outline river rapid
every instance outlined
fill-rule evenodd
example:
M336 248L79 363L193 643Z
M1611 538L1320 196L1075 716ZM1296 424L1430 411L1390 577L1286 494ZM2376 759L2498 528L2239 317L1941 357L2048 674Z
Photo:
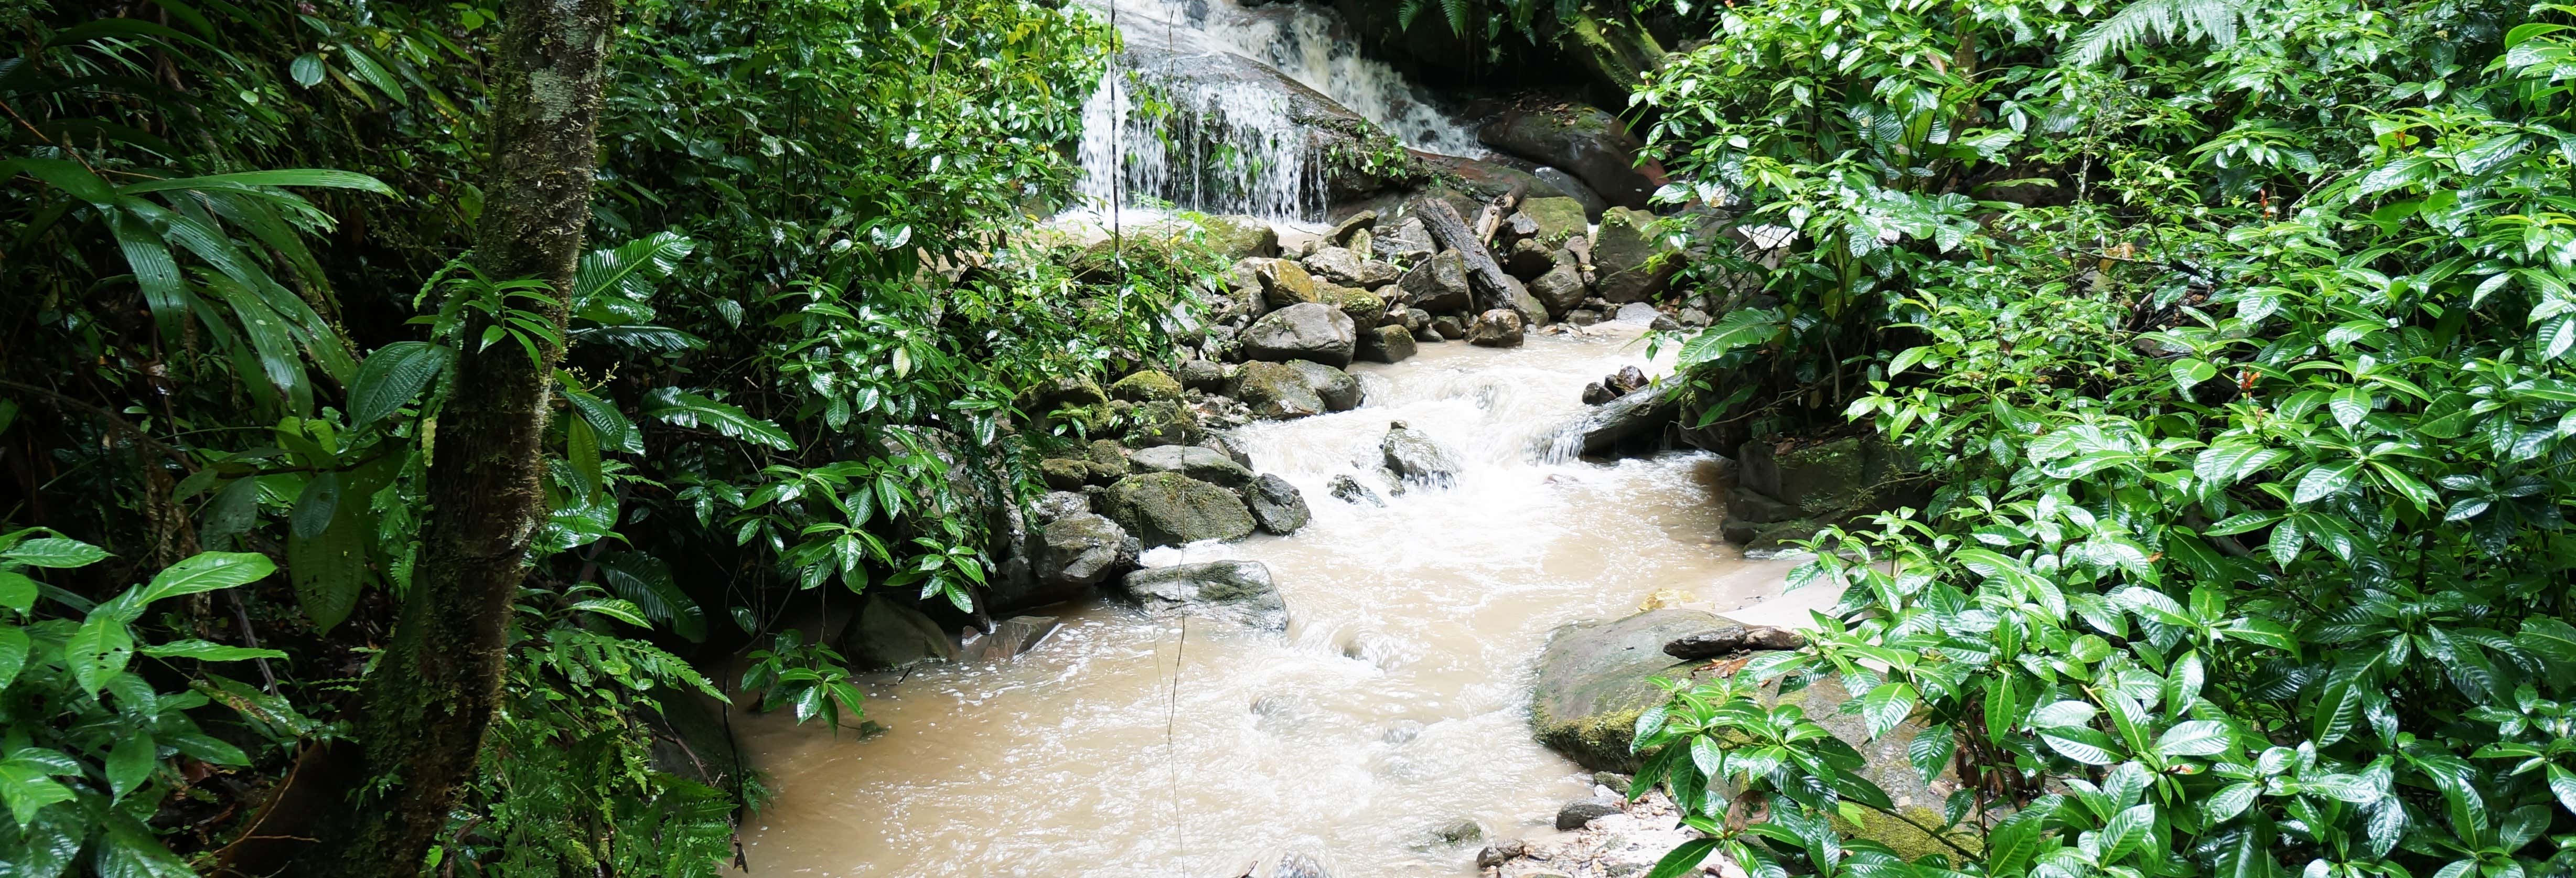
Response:
M1286 637L1203 620L1154 620L1111 602L1055 607L1065 627L1033 652L1008 662L936 666L870 684L866 715L892 730L864 741L771 715L737 719L742 743L777 795L743 831L752 875L900 876L1233 876L1261 852L1291 848L1319 855L1337 878L1471 874L1478 842L1442 843L1438 830L1471 820L1487 838L1546 836L1558 805L1590 792L1589 773L1535 743L1527 721L1528 683L1549 631L1570 620L1628 615L1650 600L1728 612L1776 594L1786 561L1748 561L1718 538L1724 461L1700 452L1607 462L1551 459L1549 438L1582 413L1581 385L1627 364L1654 369L1630 325L1607 324L1572 335L1538 334L1511 351L1437 342L1399 365L1356 365L1368 397L1355 411L1244 427L1233 434L1259 471L1280 474L1304 491L1315 518L1298 534L1148 552L1148 566L1235 557L1268 563L1293 613ZM1403 421L1443 442L1464 464L1455 487L1416 490L1375 507L1334 500L1325 486L1336 475L1365 472L1390 421Z

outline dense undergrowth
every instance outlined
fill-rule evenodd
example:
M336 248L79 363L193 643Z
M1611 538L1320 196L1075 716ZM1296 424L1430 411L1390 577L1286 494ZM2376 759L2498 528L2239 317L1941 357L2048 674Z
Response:
M2576 132L2570 9L2480 2L2351 3L2346 0L2145 0L2124 4L1782 0L1701 8L1716 36L1657 71L1637 96L1682 197L1741 201L1739 222L1795 228L1794 245L1702 267L1702 284L1742 306L1683 347L1693 377L1712 389L1703 424L1739 420L1757 438L1864 426L1908 451L1932 501L1825 533L1795 580L1849 585L1808 649L1759 657L1735 676L1685 687L1637 729L1650 762L1638 785L1669 788L1709 837L1674 852L1659 876L1719 857L1756 876L2549 876L2576 869L2576 594L2564 521L2576 429ZM1872 734L1910 736L1911 768L1956 793L1903 808L1870 780L1859 756L1757 684L1845 686ZM1889 846L1898 813L1952 839ZM1751 273L1759 287L1720 287L1722 271Z
M794 629L834 593L886 587L970 612L991 564L988 527L1034 483L1018 465L1032 442L1014 400L1043 376L1098 372L1161 354L1206 267L1187 246L1132 270L1086 270L1026 230L1070 194L1079 111L1116 38L1084 13L1011 0L789 0L627 4L610 56L588 247L572 289L478 273L467 250L487 195L496 3L9 3L0 13L17 53L0 63L8 145L0 163L0 287L0 534L0 875L270 873L293 858L315 810L363 809L375 778L326 774L324 754L354 733L352 699L389 635L418 561L427 464L460 355L562 355L544 440L546 515L520 596L482 768L424 861L437 874L709 874L734 857L731 822L759 785L712 752L685 773L648 757L674 738L673 699L708 698L854 727L860 704L838 655ZM747 679L720 671L746 651Z

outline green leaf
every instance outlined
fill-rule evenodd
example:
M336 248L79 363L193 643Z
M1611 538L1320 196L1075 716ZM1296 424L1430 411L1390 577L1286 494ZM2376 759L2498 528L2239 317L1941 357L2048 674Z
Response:
M2177 724L2160 736L2155 747L2157 754L2164 756L2210 756L2225 752L2231 746L2232 734L2225 723L2212 720L2192 720Z
M353 427L371 424L394 413L417 397L434 379L452 366L455 356L454 349L424 342L405 341L389 344L370 355L361 367L349 397L349 418Z
M647 393L643 411L645 415L686 427L706 426L725 436L783 451L794 451L794 442L785 431L769 420L752 417L740 408L671 387L663 387Z
M124 596L94 608L63 646L65 661L73 672L76 684L87 694L95 695L108 679L123 671L130 658L134 646L129 623L140 608L128 598L135 593L129 592Z
M2091 728L2058 727L2041 729L2039 733L2042 739L2050 748L2072 760L2089 765L2110 765L2122 760L2116 744L2108 735Z
M139 599L140 604L148 604L165 598L228 588L254 582L273 574L276 565L263 554L242 552L205 552L180 561L161 571L145 587Z
M149 656L164 658L185 658L206 661L236 661L264 658L284 659L288 655L278 650L230 646L199 639L190 639L143 647L138 651Z
M2203 813L2212 824L2222 823L2244 812L2254 802L2261 786L2254 782L2240 782L2227 786L2202 802Z
M2179 390L2187 394L2191 388L2216 376L2217 368L2211 364L2200 359L2186 358L2175 361L2171 366L2169 371Z
M126 195L173 190L249 187L297 187L351 189L389 196L398 194L389 186L370 175L342 170L322 169L280 169L142 181L118 187L119 192Z
M148 780L151 773L158 764L157 746L148 730L130 730L112 748L104 764L104 775L109 782L112 801L119 800Z
M39 593L39 585L32 579L18 572L0 569L0 607L23 612L31 608Z
M345 504L321 532L310 538L290 533L287 543L288 573L301 609L320 631L327 632L352 612L369 578L366 555L366 529L356 511L359 504Z
M2100 861L2107 864L2122 860L2130 853L2136 851L2147 837L2155 819L2156 810L2153 804L2141 804L2124 809L2107 821L2099 833Z
M1875 687L1862 697L1862 714L1870 735L1873 739L1883 736L1903 723L1916 707L1917 696L1913 686L1902 683L1891 682Z
M40 770L19 763L14 759L0 763L0 800L5 800L13 816L22 828L26 827L39 811L49 805L73 800L76 796L71 789L53 780Z
M108 553L96 546L67 538L47 537L22 541L5 551L0 551L0 559L34 567L65 569L83 567L106 558Z
M299 56L291 61L289 70L291 79L301 87L310 88L321 82L325 74L325 66L318 54L308 53Z
M1694 838L1682 843L1666 854L1646 874L1646 878L1677 878L1695 872L1717 848L1718 840L1711 838Z
M7 689L24 667L32 646L30 637L22 628L11 625L0 625L0 690Z
M615 599L593 599L577 602L567 609L576 612L588 612L611 617L640 628L650 628L651 626L636 607L627 601Z

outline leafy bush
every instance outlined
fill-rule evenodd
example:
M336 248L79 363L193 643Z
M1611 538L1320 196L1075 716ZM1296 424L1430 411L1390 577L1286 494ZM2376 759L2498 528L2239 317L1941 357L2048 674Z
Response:
M1863 422L1912 453L1940 488L1931 504L1828 530L1794 580L1847 589L1805 650L1759 656L1734 677L1683 687L1638 729L1652 760L1638 785L1669 788L1707 835L1666 859L1664 876L1722 855L1753 874L2546 876L2576 867L2575 625L2567 502L2576 252L2565 229L2568 11L2435 2L2395 10L2312 1L2088 7L1823 0L1719 10L1720 38L1658 74L1642 99L1664 110L1654 133L1693 181L1667 194L1728 192L1799 237L1776 270L1739 258L1781 318L1701 347L1698 369L1772 378L1764 390ZM1895 808L1849 750L1754 682L1790 687L1836 680L1873 736L1912 733L1911 770L1959 783L1937 813ZM1906 852L1872 839L1901 816L1962 842ZM1790 368L1764 352L1829 351Z

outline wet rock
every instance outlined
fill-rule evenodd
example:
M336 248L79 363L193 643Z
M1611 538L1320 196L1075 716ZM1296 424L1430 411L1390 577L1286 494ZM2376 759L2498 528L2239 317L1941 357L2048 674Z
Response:
M1349 364L1356 345L1356 324L1338 308L1309 301L1289 305L1273 311L1253 323L1240 338L1245 355L1253 360L1276 361L1307 360L1337 367Z
M1587 384L1581 392L1581 401L1588 405L1600 405L1616 399L1621 394L1610 389L1601 381L1595 381Z
M1564 322L1576 326L1591 326L1602 322L1602 315L1599 311L1582 308L1575 308L1567 311L1563 317Z
M920 610L883 594L875 594L867 597L854 623L842 635L841 651L858 667L869 669L898 668L925 662L954 660L957 656L956 646L949 634Z
M1614 450L1626 439L1659 431L1677 417L1681 382L1673 381L1630 393L1597 407L1572 428L1582 436L1582 454L1603 454Z
M1633 772L1639 761L1629 747L1638 713L1664 699L1664 691L1648 681L1655 676L1677 676L1690 666L1663 653L1662 646L1674 639L1726 625L1718 616L1694 610L1665 607L1620 619L1569 623L1553 632L1540 658L1533 695L1532 721L1540 741L1589 769Z
M1374 288L1395 282L1399 271L1391 264L1365 259L1346 248L1331 245L1301 259L1301 264L1310 272L1332 282L1366 288Z
M1670 316L1658 315L1649 324L1650 328L1657 331L1671 332L1681 329L1682 325Z
M1398 285L1406 304L1435 314L1466 311L1472 304L1472 293L1467 276L1464 256L1456 250L1440 252L1418 265L1404 276Z
M1170 445L1136 450L1128 458L1135 469L1142 472L1172 472L1182 474L1196 480L1228 488L1239 488L1252 483L1255 474L1221 452L1197 446Z
M1250 409L1255 416L1276 419L1294 418L1322 414L1327 410L1324 402L1300 371L1285 364L1255 361L1242 364L1238 372L1237 395Z
M1676 322L1679 326L1692 328L1705 327L1712 324L1713 319L1708 313L1697 308L1686 308L1680 310L1676 318Z
M1685 661L1703 661L1755 650L1769 651L1792 650L1804 646L1805 639L1795 632L1773 627L1726 624L1715 628L1678 637L1664 644L1662 651L1673 658Z
M1603 385L1619 395L1624 395L1643 388L1651 382L1641 369L1633 365L1628 365L1603 379Z
M1275 309L1301 303L1319 302L1316 280L1295 261L1282 258L1265 260L1256 263L1255 273L1262 285L1264 300L1269 308Z
M961 656L972 661L1004 661L1033 651L1061 627L1058 616L1014 616L995 624L994 631L979 635L961 646Z
M1390 231L1382 227L1372 234L1373 258L1401 266L1415 265L1431 257L1437 251L1429 232L1420 219L1409 217Z
M1910 457L1901 450L1873 438L1850 437L1783 450L1772 441L1757 439L1739 445L1739 485L1779 500L1802 516L1824 516L1863 509L1876 503L1878 486L1915 469Z
M1092 512L1090 497L1075 490L1055 490L1045 494L1032 504L1029 523L1034 526L1042 526L1072 515L1084 514Z
M1381 325L1361 333L1356 355L1358 360L1392 364L1413 356L1417 351L1414 335L1401 325Z
M1348 474L1335 476L1329 484L1329 491L1335 498L1348 503L1359 504L1363 503L1373 506L1385 506L1384 501L1372 490Z
M1300 360L1285 364L1297 371L1321 400L1327 411L1346 411L1357 407L1363 400L1363 387L1356 377L1343 369L1315 362Z
M1127 412L1128 426L1121 436L1127 445L1138 447L1187 444L1194 443L1201 434L1194 410L1175 401L1165 400L1137 404Z
M1611 319L1617 322L1635 324L1650 324L1657 318L1662 316L1660 311L1653 306L1642 302L1630 302L1619 306L1612 315Z
M1422 327L1413 331L1413 336L1418 343L1436 343L1446 340L1432 325L1428 320Z
M1176 400L1180 397L1182 386L1178 380L1160 370L1140 370L1112 384L1108 390L1112 398L1139 403Z
M1483 126L1478 132L1479 140L1501 151L1568 172L1612 205L1643 210L1659 184L1660 166L1649 163L1647 172L1636 167L1639 144L1615 115L1591 106L1565 103L1515 108Z
M1032 565L1041 591L1025 597L1020 605L1032 606L1077 597L1085 590L1134 564L1141 547L1125 530L1105 516L1087 513L1070 515L1044 526L1036 532L1037 548Z
M1252 467L1251 458L1225 436L1220 434L1210 433L1202 438L1196 445L1224 455L1230 460L1248 470Z
M1210 540L1235 540L1251 534L1256 525L1244 504L1232 491L1176 473L1165 472L1129 476L1110 486L1106 500L1107 515L1148 548Z
M1311 513L1299 489L1277 475L1265 474L1257 477L1242 490L1242 498L1260 530L1275 535L1286 535L1302 528L1311 518Z
M1556 266L1556 260L1552 250L1532 239L1524 239L1500 255L1500 262L1505 271L1514 277L1525 282L1532 281Z
M1466 338L1465 322L1456 315L1442 315L1432 319L1428 327L1431 332L1439 336L1439 340L1452 340Z
M1643 302L1659 295L1682 265L1681 252L1652 231L1655 216L1640 210L1614 208L1605 213L1593 240L1593 260L1598 278L1595 287L1602 298L1613 303Z
M1584 828L1590 821L1596 818L1622 813L1622 800L1614 797L1591 797L1567 802L1555 817L1555 828L1561 831L1570 831Z
M1725 517L1730 522L1741 522L1751 525L1767 524L1791 520L1799 516L1799 509L1758 490L1739 484L1728 491Z
M1279 242L1276 230L1266 222L1254 217L1237 215L1204 216L1198 223L1204 233L1204 240L1208 247L1219 255L1230 260L1248 257L1274 257L1278 254Z
M1380 447L1385 467L1399 480L1410 483L1444 487L1453 483L1459 467L1457 460L1449 451L1426 434L1410 428L1402 421L1394 421L1381 441Z
M1024 409L1037 415L1039 429L1049 432L1059 425L1078 425L1087 430L1096 427L1108 398L1098 385L1088 377L1078 375L1050 377L1029 391Z
M1235 878L1331 878L1330 870L1325 860L1316 854L1299 850L1289 850L1284 852L1261 855L1239 872L1227 873Z
M1558 258L1550 267L1531 281L1528 288L1533 296L1545 309L1545 313L1552 319L1568 319L1575 306L1587 293L1580 274L1568 259Z
M1569 197L1536 197L1525 200L1521 206L1521 213L1529 217L1536 227L1534 237L1537 242L1551 248L1563 246L1570 239L1588 236L1589 223L1585 206L1577 199Z
M1594 783L1615 793L1624 793L1633 784L1633 776L1609 771L1596 771L1593 776Z
M1446 847L1459 847L1480 842L1484 837L1483 827L1472 819L1462 818L1434 827L1429 834L1429 839L1434 845Z
M1183 388L1213 393L1222 391L1226 384L1228 375L1226 365L1212 360L1198 359L1183 362L1178 369L1177 380Z
M1342 288L1337 291L1336 304L1355 326L1363 330L1379 325L1387 310L1388 303L1377 294L1363 289Z
M1548 320L1549 312L1545 304L1528 290L1528 286L1515 279L1511 279L1511 287L1507 294L1511 304L1509 310L1515 311L1523 317L1523 326L1527 329L1534 329Z
M1476 864L1479 868L1498 868L1511 859L1525 856L1530 850L1528 843L1520 839L1506 839L1486 846L1478 852Z
M1372 230L1378 225L1380 215L1374 210L1361 210L1338 223L1322 239L1335 246L1348 247L1354 235Z
M1255 628L1284 632L1288 622L1288 609L1265 564L1250 561L1226 560L1137 570L1126 575L1121 584L1126 597L1156 616L1181 614L1238 621Z
M1466 331L1466 338L1472 344L1489 347L1518 347L1524 340L1524 327L1520 313L1507 309L1492 309L1479 314Z
M1392 670L1406 663L1414 657L1413 652L1404 642L1380 632L1363 630L1354 634L1341 646L1344 657L1370 664L1384 670Z

